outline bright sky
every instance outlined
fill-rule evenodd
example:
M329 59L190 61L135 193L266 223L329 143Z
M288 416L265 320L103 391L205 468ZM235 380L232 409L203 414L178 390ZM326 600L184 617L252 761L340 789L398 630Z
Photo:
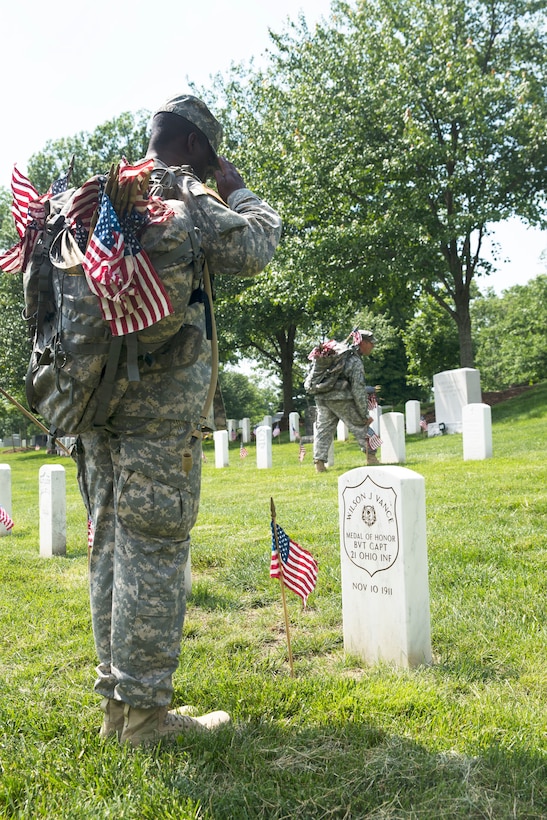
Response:
M66 137L82 131L91 132L95 127L125 111L154 110L162 101L187 89L189 80L204 87L215 73L226 73L233 63L259 61L270 46L269 29L279 34L302 13L310 27L330 14L331 0L204 0L191 4L186 0L160 0L144 5L131 0L95 0L85 4L70 0L15 2L5 0L0 11L0 23L3 36L0 52L0 74L2 81L3 128L0 137L0 185L9 189L14 162L24 172L30 156L44 147L46 140ZM526 229L517 221L510 221L495 233L508 263L499 264L499 272L487 280L498 291L547 271L547 261L540 261L540 254L547 249L547 232Z

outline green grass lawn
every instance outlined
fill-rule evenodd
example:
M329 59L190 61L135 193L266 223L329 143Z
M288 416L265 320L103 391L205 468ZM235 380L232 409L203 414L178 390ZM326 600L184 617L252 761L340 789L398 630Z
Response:
M547 818L547 628L546 624L547 514L547 388L545 384L493 408L493 459L464 462L461 434L434 438L407 437L406 466L425 477L433 665L409 670L382 665L367 667L343 651L338 520L337 476L364 463L355 441L335 442L335 466L325 474L314 473L311 444L301 464L296 443L273 441L273 470L256 470L254 445L242 461L234 444L228 469L216 470L212 442L206 442L201 512L192 539L192 582L180 664L175 679L175 704L191 703L201 709L224 708L233 715L233 725L213 735L183 738L158 748L130 751L97 736L101 716L93 689L95 659L87 595L86 523L71 459L46 456L44 452L0 453L0 461L12 466L14 534L0 540L0 817L12 818L288 818ZM319 580L304 612L296 595L287 592L295 676L290 677L279 583L270 579L270 496L275 500L278 523L319 561ZM38 471L46 463L61 463L67 471L67 557L39 558Z

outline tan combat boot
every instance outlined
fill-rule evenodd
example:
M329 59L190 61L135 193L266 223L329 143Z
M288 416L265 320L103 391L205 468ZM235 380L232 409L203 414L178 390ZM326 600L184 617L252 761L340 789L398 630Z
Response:
M100 737L105 738L115 735L120 738L123 729L124 721L124 712L125 702L105 697L101 703L101 708L104 713L104 718L99 733Z
M202 716L194 717L179 713L175 710L169 711L167 707L157 707L145 709L133 707L126 703L123 729L119 743L129 743L134 747L149 743L156 743L166 738L175 737L188 732L203 732L220 727L222 725L230 722L230 717L225 711L215 711Z
M323 460L316 460L315 463L315 468L317 473L327 472L327 469Z
M367 455L367 466L376 466L380 465L380 463L377 457L375 452L368 452Z

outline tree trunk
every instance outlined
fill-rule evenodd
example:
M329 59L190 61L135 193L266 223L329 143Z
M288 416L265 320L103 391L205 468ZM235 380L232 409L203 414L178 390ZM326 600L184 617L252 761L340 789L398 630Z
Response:
M460 366L474 368L474 354L472 342L471 321L469 306L469 289L464 287L460 289L456 288L454 301L455 305L455 320L457 325L458 331L460 355Z
M288 422L289 413L294 411L293 384L294 344L296 332L296 326L292 325L283 333L276 334L276 338L278 343L281 356L280 366L282 381L283 407L283 420Z

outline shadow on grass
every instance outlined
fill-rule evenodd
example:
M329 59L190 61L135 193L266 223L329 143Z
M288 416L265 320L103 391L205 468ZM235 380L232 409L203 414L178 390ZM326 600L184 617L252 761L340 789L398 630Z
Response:
M451 750L433 752L407 738L386 733L370 725L348 723L300 730L277 723L251 722L220 731L217 735L201 736L157 748L154 752L139 751L138 755L153 754L158 763L157 776L162 776L167 791L181 803L189 798L199 804L207 818L280 820L286 818L419 818L423 819L496 817L545 818L547 810L547 764L540 755L519 751L511 752L491 746L478 756L467 756ZM181 766L181 750L187 753Z
M389 818L412 817L429 818L512 817L541 818L547 810L547 764L539 755L519 753L511 754L497 748L489 748L479 757L468 757L449 750L436 754L408 739L387 734L371 726L353 724L298 731L277 726L256 723L236 727L232 735L219 740L214 757L203 767L206 746L170 784L209 809L211 818L307 818L331 817L350 818Z

